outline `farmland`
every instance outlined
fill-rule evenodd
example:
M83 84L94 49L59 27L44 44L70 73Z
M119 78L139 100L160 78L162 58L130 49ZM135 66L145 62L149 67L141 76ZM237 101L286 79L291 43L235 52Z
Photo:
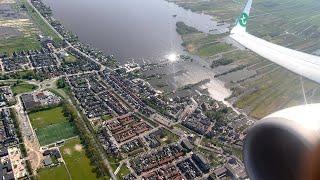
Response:
M224 60L228 61L227 65L213 66L219 75L219 79L226 82L228 87L233 90L233 95L230 97L236 106L242 109L252 117L259 119L268 114L284 108L305 103L304 101L301 86L304 84L306 94L308 102L319 102L320 98L319 85L305 79L300 80L300 77L246 50L235 50L227 45L225 40L228 34L216 35L207 35L203 33L196 32L182 35L185 47L190 53L198 55L210 61L215 61L220 62ZM320 2L315 0L293 0L283 1L273 0L269 1L265 0L257 0L253 2L253 8L248 25L248 32L259 37L290 48L314 54L319 54L320 44L320 15L319 10L320 6ZM237 1L219 0L204 1L198 0L170 0L183 7L196 12L204 12L215 17L216 20L226 22L232 26L246 1L244 0Z

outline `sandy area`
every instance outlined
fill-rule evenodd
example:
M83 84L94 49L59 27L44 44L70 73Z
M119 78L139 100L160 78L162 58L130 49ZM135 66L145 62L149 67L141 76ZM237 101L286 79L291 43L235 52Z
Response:
M0 4L11 4L15 3L15 0L0 0Z
M78 144L77 143L74 147L75 150L80 152L81 150L82 152L82 147L83 149L82 145Z
M209 93L212 98L219 101L223 101L231 95L232 93L229 89L225 88L223 82L222 82L218 80L212 79L206 84L201 86L202 89L207 89Z
M64 153L68 155L71 155L71 150L68 148L67 148L63 150Z

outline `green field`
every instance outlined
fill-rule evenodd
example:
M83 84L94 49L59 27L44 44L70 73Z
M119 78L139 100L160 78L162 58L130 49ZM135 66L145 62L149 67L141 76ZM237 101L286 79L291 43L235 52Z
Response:
M63 108L61 107L50 108L52 109L29 113L29 117L32 125L34 129L38 129L46 127L53 124L65 122L67 121L63 114Z
M166 144L170 144L174 142L177 142L179 140L179 136L178 136L175 134L166 129L164 129L164 137L160 139L160 142Z
M47 145L61 140L70 138L76 136L76 130L72 123L67 121L63 114L63 109L60 105L59 107L52 108L29 113L29 117L32 125L36 132L40 145Z
M126 164L123 164L120 169L120 170L117 175L118 179L123 179L123 177L131 173L129 169Z
M76 132L75 127L69 122L65 122L61 123L58 123L42 128L36 130L36 132L40 145L47 145L61 140L66 139L73 137L77 135Z
M39 170L37 175L37 179L40 180L52 180L54 176L54 179L63 180L68 180L70 179L66 169L64 165L59 165L61 166L58 166L50 168L44 168Z
M216 43L214 42L210 44L206 44L202 46L198 49L198 52L200 56L205 57L211 56L216 54L230 50L231 50L231 46L223 43Z
M226 82L229 88L233 90L232 98L236 98L235 105L254 118L259 119L271 113L290 106L305 104L303 97L299 76L289 72L288 71L253 53L246 50L229 51L231 48L224 44L225 38L229 33L218 35L208 35L204 33L189 33L187 34L182 34L183 44L187 51L193 54L203 57L212 56L222 52L221 57L213 56L219 60L229 60L231 65L239 67L246 67L230 72L227 71L219 78ZM247 31L254 35L269 41L294 49L309 53L313 53L320 49L320 3L316 0L255 0L253 3L253 10L249 19ZM212 0L208 1L198 0L167 0L174 2L180 6L193 11L201 13L205 13L213 16L215 20L227 22L232 26L239 15L247 0L239 0L235 1L227 0ZM315 103L320 102L320 86L306 79L305 78L304 83L307 101ZM245 76L240 81L238 77L233 79L234 72ZM248 71L256 71L255 75L246 76Z
M40 30L40 31L44 33L44 35L52 37L55 42L61 42L61 38L50 28L40 16L32 7L28 2L27 4L27 0L21 0L21 4L22 2L25 6L30 17Z
M11 34L10 31L8 35L4 34L1 35L0 40L0 53L6 53L9 55L16 51L31 50L40 49L41 45L38 39L37 35L39 31L38 30L34 25L28 18L29 17L25 16L22 9L16 1L12 1L14 2L10 7L6 7L15 12L17 15L16 17L6 18L1 18L0 20L0 24L3 24L4 26L8 26L4 24L13 24L11 25L14 30L14 31L18 31L21 33L15 34ZM3 8L4 4L2 3L0 6Z
M9 55L16 51L17 51L36 50L41 48L40 42L39 41L35 35L30 35L32 36L28 36L14 37L8 39L2 40L1 39L0 48L0 52L2 53L6 52Z
M35 85L25 83L21 83L16 85L11 86L12 92L15 94L20 94L30 92L36 89L38 87Z
M77 61L77 58L74 56L70 54L68 54L68 55L64 57L65 62L68 63L72 63Z
M88 180L97 179L96 174L92 171L93 167L90 165L90 161L86 155L84 149L82 149L82 146L79 138L74 138L65 142L64 146L60 148L60 150L62 154L62 156L66 163L66 165L71 175L72 179L76 180L80 179L84 179Z

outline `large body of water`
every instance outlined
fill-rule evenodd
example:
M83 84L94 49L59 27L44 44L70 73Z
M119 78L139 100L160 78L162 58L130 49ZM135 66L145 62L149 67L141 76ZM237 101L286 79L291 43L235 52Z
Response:
M52 8L54 13L54 17L62 21L65 26L72 31L77 34L82 42L88 43L102 50L108 54L113 54L117 56L120 62L125 63L130 57L138 60L144 59L148 62L155 62L171 53L180 53L184 50L181 46L182 41L180 37L176 32L176 21L182 21L189 25L194 27L201 31L209 33L213 29L218 28L221 33L228 29L224 26L220 26L207 15L194 13L177 6L173 3L169 3L164 0L72 0L44 0L44 2ZM178 15L175 17L172 15Z
M180 35L176 31L176 21L182 21L202 32L211 33L220 33L228 31L228 25L217 26L217 22L213 21L211 16L195 13L163 0L44 0L44 2L52 8L55 18L59 20L70 30L77 34L82 42L88 43L106 52L106 54L115 54L121 64L130 61L132 57L136 62L159 63L165 62L165 57L170 54L175 53L185 53L181 45L182 41ZM159 71L158 74L164 74L163 79L169 86L169 90L175 90L190 84L194 84L209 79L208 83L203 85L200 89L207 89L209 94L215 99L222 101L231 94L230 90L224 87L224 83L219 80L214 78L215 72L210 67L210 61L195 57L195 61L191 62L181 61L169 64L151 72ZM150 82L155 86L158 82ZM215 29L217 31L209 31Z

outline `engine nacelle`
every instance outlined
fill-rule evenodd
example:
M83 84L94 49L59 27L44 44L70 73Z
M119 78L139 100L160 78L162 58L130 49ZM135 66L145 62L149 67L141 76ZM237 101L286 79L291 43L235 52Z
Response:
M320 104L312 104L293 107L279 111L268 116L259 121L248 131L244 145L244 161L250 179L255 180L291 180L300 179L305 167L305 163L307 160L308 154L312 153L317 146L319 146L320 134Z

